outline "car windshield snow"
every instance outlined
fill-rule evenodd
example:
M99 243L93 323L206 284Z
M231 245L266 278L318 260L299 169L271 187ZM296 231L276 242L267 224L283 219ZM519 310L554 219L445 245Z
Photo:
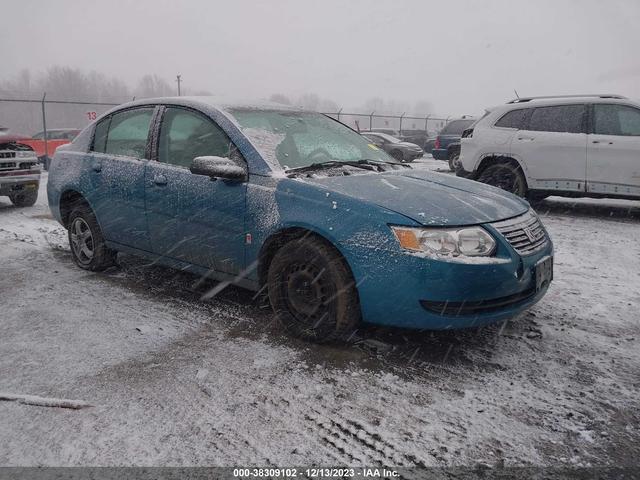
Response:
M399 163L364 137L327 116L318 113L270 110L244 110L236 109L231 112L239 124L243 132L254 144L271 164L271 168L289 170L326 162L351 163L365 160L388 163Z

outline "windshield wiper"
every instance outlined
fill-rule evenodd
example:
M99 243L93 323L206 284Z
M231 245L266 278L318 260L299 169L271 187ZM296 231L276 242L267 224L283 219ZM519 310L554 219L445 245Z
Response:
M399 166L407 168L411 168L411 166L407 164L403 163L390 161L380 160L367 159L363 159L356 162L354 162L359 164L376 165L385 164Z
M340 161L333 160L329 161L313 163L309 165L300 167L291 168L286 170L285 173L289 174L289 173L293 174L303 172L328 168L345 166L346 165L371 170L368 163L359 161Z
M395 165L407 168L411 168L410 166L402 163L381 160L365 159L354 161L341 161L333 160L322 162L313 163L309 165L300 167L290 168L285 171L286 174L294 174L323 169L337 167L350 166L378 172L383 171L382 165Z

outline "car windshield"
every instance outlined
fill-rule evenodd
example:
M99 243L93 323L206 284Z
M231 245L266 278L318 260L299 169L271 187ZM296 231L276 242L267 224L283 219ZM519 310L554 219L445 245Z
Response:
M399 163L364 137L340 123L322 114L310 112L246 109L235 109L230 111L239 124L243 132L261 152L272 168L277 170L281 168L286 170L304 167L323 162L356 162L364 160L392 163Z
M465 129L469 127L473 124L475 120L471 119L469 120L454 120L447 124L441 132L441 134L450 135L461 135Z
M382 138L391 143L398 143L401 141L400 140L390 135L384 133L378 132L375 133L369 134L375 137L379 137Z

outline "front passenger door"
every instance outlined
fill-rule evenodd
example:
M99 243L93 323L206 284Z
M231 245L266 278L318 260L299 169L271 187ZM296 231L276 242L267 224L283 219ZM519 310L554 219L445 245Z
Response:
M593 104L593 132L589 135L588 150L587 171L588 191L593 193L635 196L640 195L640 109L630 106L618 104Z
M208 117L196 111L167 105L161 119L157 144L157 161L148 161L145 177L147 219L152 249L157 254L228 274L237 274L244 268L244 219L246 182L216 179L190 173L189 168L194 158L200 156L215 156L231 158L246 167L243 159L224 131Z

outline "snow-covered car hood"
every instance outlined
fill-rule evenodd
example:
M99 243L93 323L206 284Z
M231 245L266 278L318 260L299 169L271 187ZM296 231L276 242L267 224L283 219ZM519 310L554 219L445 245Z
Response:
M323 186L338 193L373 203L401 214L427 226L456 226L480 224L502 220L525 213L530 208L525 201L509 193L490 186L466 179L414 169L383 173L342 176L315 177L305 178L305 181Z

